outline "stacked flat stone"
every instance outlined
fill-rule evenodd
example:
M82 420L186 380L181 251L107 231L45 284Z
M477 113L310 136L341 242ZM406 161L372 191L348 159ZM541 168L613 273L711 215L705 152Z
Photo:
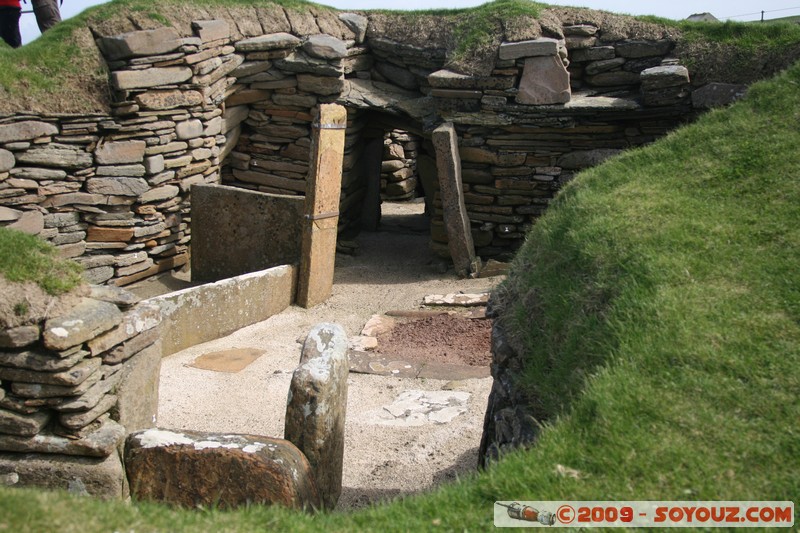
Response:
M191 236L190 192L192 184L227 184L268 193L305 194L313 111L320 103L339 102L348 108L339 223L340 233L353 234L364 220L365 206L378 202L380 193L369 188L380 180L366 161L375 156L365 152L365 140L411 123L426 137L442 122L452 122L457 132L465 203L475 246L482 257L510 255L558 190L577 171L600 162L624 149L649 143L694 116L692 109L724 104L742 94L743 87L710 84L691 93L687 70L669 57L676 41L666 33L650 40L628 38L609 28L577 22L548 30L550 37L500 44L494 67L487 76L469 76L447 70L445 48L416 46L387 39L363 15L311 10L302 12L267 6L252 9L252 17L194 21L186 27L160 28L102 37L96 41L110 68L114 102L110 115L54 116L23 114L0 118L0 224L36 234L56 245L62 255L83 263L89 282L125 285L186 264ZM436 210L436 171L427 155L404 146L405 167L390 170L400 159L386 160L386 198L411 196L413 177L423 180L435 249L447 256L447 237L440 209ZM416 176L401 179L416 164Z
M161 316L159 307L137 303L136 297L121 289L94 286L89 295L80 299L72 309L59 316L29 320L24 325L7 328L0 332L0 472L28 472L41 459L51 462L49 468L54 472L71 461L67 456L102 458L118 466L120 480L114 486L122 486L122 468L115 452L127 432L152 425L157 407L158 370L161 356L160 342L158 338ZM23 475L20 484L37 484ZM59 479L55 476L50 486L56 487ZM48 454L43 457L28 454Z
M415 198L418 180L416 169L416 162L420 143L419 138L401 130L394 130L385 134L383 160L381 168L381 179L382 199L396 201L406 200Z

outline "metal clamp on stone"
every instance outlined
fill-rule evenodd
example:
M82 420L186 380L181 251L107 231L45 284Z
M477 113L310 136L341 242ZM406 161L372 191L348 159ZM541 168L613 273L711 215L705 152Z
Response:
M320 123L313 123L312 126L313 128L323 130L346 130L347 127L346 124L324 123L326 124Z
M308 220L312 220L312 221L331 218L338 217L341 213L338 211L331 212L314 214L308 214L303 216Z

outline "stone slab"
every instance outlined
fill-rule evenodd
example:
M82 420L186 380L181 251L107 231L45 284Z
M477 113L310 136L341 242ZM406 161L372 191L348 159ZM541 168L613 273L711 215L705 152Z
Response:
M50 434L40 433L28 438L9 435L0 435L0 451L23 453L33 453L56 454L96 457L107 457L116 451L118 445L124 440L126 433L125 428L107 417L102 423L98 423L98 427L82 438L72 439Z
M292 508L320 508L320 500L309 463L300 451L288 441L253 435L226 435L210 433L151 429L130 435L125 446L125 460L132 496L139 500L150 500L191 508L201 506L225 509L254 504L266 505L277 504Z
M296 445L309 461L325 508L333 510L341 494L349 366L347 352L347 337L343 328L337 324L321 323L313 327L304 343L299 367L294 371L291 382L286 413L284 438Z
M127 90L141 88L148 88L176 84L189 80L192 76L192 71L189 67L178 66L174 67L152 68L140 70L116 71L112 73L111 78L112 84L119 90Z
M293 301L295 282L295 266L284 265L186 289L144 301L158 305L162 308L163 321L162 325L163 355L170 355L185 348L224 336L236 330L266 319L288 307Z
M137 31L97 39L98 46L108 60L115 60L141 56L150 56L168 53L179 48L181 44L180 36L175 29L166 27L156 29Z
M461 164L456 131L453 123L446 123L433 130L432 138L436 154L439 185L442 202L443 215L448 237L448 248L458 276L465 277L473 273L476 258L474 244L472 240L470 221L468 217L463 192L463 185L461 177Z
M519 87L519 92L516 98L517 103L528 105L540 105L563 104L569 102L571 98L570 76L559 57L555 56L547 56L545 57L534 57L526 59Z
M58 127L50 123L38 121L22 121L13 123L0 125L0 144L4 144L16 142L28 141L44 137L50 137L59 133Z
M122 499L128 496L127 484L122 464L118 453L113 453L105 458L91 458L56 454L10 453L0 455L0 475L16 474L14 486L67 491L76 495L87 495L108 499Z
M456 294L437 295L426 295L423 299L423 304L428 305L453 306L464 307L485 306L488 302L490 293L476 293L472 294L464 293L454 293Z
M192 270L193 280L201 282L215 281L280 265L298 263L300 259L301 224L304 202L302 197L274 195L223 186L197 185L192 188Z
M116 387L118 420L129 432L154 427L157 421L159 390L160 369L162 354L162 341L157 341L127 360L121 371L120 384Z
M525 57L546 56L558 56L559 40L550 38L541 38L538 39L512 43L502 43L499 48L499 60L512 60Z
M102 333L111 329L122 321L122 314L115 305L105 302L84 298L64 315L49 319L45 324L43 336L44 343L47 348L58 351L63 350L92 339Z
M234 373L238 373L267 352L253 348L238 348L206 353L198 357L188 365L196 368L221 372Z
M297 37L288 33L280 32L242 40L235 43L236 50L242 52L264 51L278 49L295 48L300 45L302 41Z

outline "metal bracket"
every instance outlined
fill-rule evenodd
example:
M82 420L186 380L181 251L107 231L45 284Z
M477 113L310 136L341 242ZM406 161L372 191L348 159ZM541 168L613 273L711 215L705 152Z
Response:
M316 129L329 130L346 130L347 127L346 124L336 124L328 123L324 124L318 123L312 123L312 127Z
M314 221L317 220L332 218L340 216L340 211L334 211L336 212L321 213L313 215L309 214L304 215L305 219Z

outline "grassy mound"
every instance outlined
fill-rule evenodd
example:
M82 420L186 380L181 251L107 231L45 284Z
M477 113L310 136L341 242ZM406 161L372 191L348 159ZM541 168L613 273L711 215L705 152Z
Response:
M511 454L484 472L424 495L349 514L302 515L282 509L253 507L235 512L174 510L151 504L128 505L73 498L67 495L0 488L0 524L13 531L248 531L272 529L298 531L485 530L491 527L493 502L498 499L537 500L573 499L580 500L788 500L800 495L800 402L800 178L800 68L799 64L777 78L754 86L745 100L727 110L716 111L651 146L625 154L582 175L564 189L548 214L535 226L518 256L505 286L502 320L527 358L521 379L535 399L544 430L536 448ZM559 475L557 464L574 470L574 476Z
M65 293L78 286L82 282L80 266L73 262L60 259L57 255L54 247L35 237L18 231L0 227L0 276L11 282L34 282L49 294L55 296Z

